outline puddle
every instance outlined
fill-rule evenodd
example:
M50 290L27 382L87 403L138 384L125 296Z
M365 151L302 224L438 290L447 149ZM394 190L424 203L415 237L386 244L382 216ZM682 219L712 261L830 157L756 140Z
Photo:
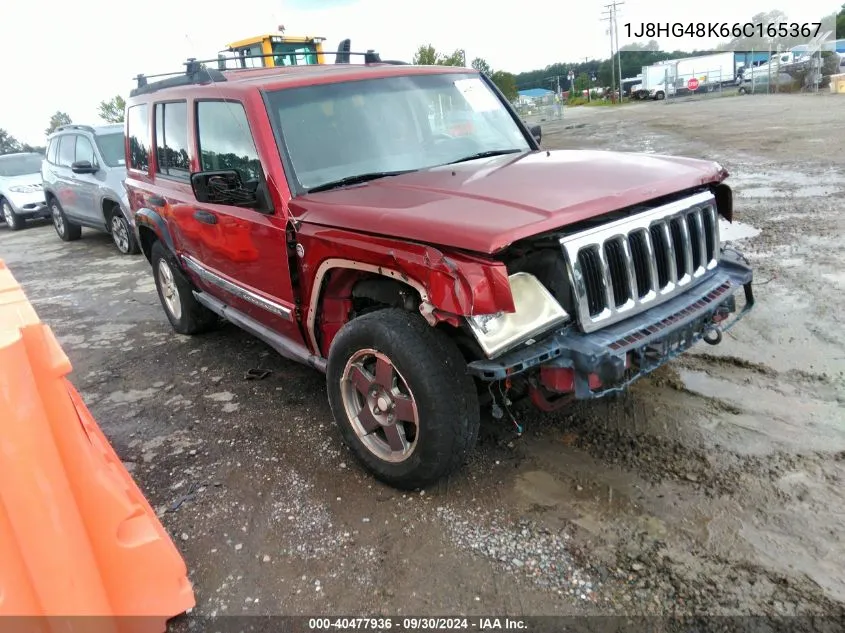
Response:
M731 223L720 219L720 236L722 241L733 241L750 238L759 235L761 231L755 227L738 221Z

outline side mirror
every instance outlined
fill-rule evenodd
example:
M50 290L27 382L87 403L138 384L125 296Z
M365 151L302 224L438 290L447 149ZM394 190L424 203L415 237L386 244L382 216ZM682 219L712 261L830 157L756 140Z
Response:
M91 174L95 173L100 170L91 164L91 162L87 161L79 161L71 164L71 169L73 173L80 174Z
M190 180L193 192L197 201L201 203L229 205L254 209L263 213L272 212L272 204L267 193L263 178L257 181L243 182L240 173L236 170L216 170L191 173Z
M541 125L536 125L529 128L530 131L537 143L540 143L542 138Z
M234 200L246 193L244 189L242 180L239 172L235 170L217 170L213 171L205 171L192 173L190 177L191 186L196 200L201 203L234 204Z

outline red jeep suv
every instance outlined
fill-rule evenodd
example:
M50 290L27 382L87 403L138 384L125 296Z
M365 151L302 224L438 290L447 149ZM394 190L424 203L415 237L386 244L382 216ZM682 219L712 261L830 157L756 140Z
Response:
M126 108L126 182L140 246L150 262L164 311L176 332L195 335L225 318L266 342L284 356L326 373L329 404L346 444L375 476L399 488L425 487L461 465L477 439L482 405L502 419L516 399L526 396L544 411L619 391L702 339L712 344L753 306L752 271L742 255L721 245L719 222L732 220L732 195L725 170L714 162L669 156L593 151L549 151L539 148L539 128L529 129L488 77L471 69L383 62L371 53L364 62L219 71L190 60L184 73L150 83L141 75Z

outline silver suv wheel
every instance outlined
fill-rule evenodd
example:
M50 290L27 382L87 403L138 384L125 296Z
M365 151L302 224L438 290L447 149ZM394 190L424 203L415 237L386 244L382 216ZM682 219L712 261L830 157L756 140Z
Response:
M116 246L121 253L126 254L130 251L130 237L127 230L125 222L119 213L113 213L110 224L112 238Z
M51 214L54 226L57 232L60 237L64 237L66 229L63 216L61 211L59 208L57 203L54 200L51 204Z

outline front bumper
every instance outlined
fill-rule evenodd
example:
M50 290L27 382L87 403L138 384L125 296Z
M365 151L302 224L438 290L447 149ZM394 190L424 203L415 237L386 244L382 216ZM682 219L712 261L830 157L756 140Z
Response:
M13 210L17 215L27 217L47 217L50 213L44 195L42 191L27 193L15 193L9 192L6 196L7 201L11 204Z
M735 251L725 251L713 274L686 292L626 320L587 335L570 326L560 330L533 344L510 352L494 360L478 360L468 364L469 373L485 382L506 380L536 369L551 373L555 370L565 370L573 376L571 393L578 399L596 398L623 390L634 381L651 372L688 349L705 337L713 337L732 328L753 307L752 270ZM736 294L744 290L745 305L737 312Z

